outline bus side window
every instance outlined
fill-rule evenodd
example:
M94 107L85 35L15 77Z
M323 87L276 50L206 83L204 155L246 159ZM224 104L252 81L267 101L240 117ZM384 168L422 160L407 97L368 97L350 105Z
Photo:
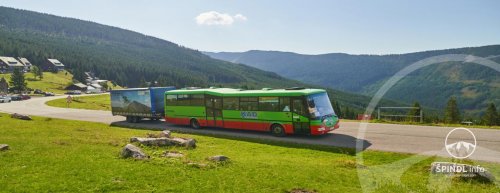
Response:
M305 110L303 102L303 100L299 99L294 99L293 102L293 112L298 114L301 115L305 115Z
M226 110L239 110L239 98L237 97L226 97L224 98L223 99L223 109Z
M191 99L190 104L192 106L203 106L204 104L204 95L200 94L193 94L195 95L191 95Z
M279 98L277 97L259 97L259 111L280 111L279 102Z
M290 98L288 97L280 97L280 109L284 112L290 112Z
M177 104L177 95L167 95L167 105L172 106L176 106Z
M189 106L190 104L190 96L188 95L178 95L177 98L177 105L182 106Z
M245 111L257 111L258 109L258 98L256 97L241 97L240 100L240 110Z

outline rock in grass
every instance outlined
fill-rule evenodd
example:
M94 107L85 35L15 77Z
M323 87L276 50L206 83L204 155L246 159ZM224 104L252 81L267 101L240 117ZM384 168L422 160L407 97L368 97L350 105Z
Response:
M180 153L182 152L172 151L166 151L163 155L166 157L173 158L177 158L184 157L184 154Z
M199 168L205 168L209 166L207 164L199 163L192 162L188 162L187 165L192 167Z
M11 118L14 118L24 120L32 120L32 118L30 116L26 115L19 114L17 113L13 113L15 114L11 114Z
M143 145L150 146L169 146L173 145L171 141L170 142L168 138L148 138L132 137L130 140L130 142L137 142Z
M187 148L196 148L196 140L188 138L187 139L183 138L172 138L171 140L175 145L179 146L183 146Z
M209 157L208 160L216 162L222 162L229 161L230 159L229 157L222 155L217 155L215 156Z
M317 191L313 190L309 190L301 188L295 188L287 192L292 193L317 193Z
M161 137L170 138L171 136L171 131L169 130L163 130L160 134L159 136Z
M133 137L129 139L131 143L137 142L143 145L150 146L182 146L188 148L195 148L196 146L196 142L194 139L174 138L168 138L164 137L156 138L149 138Z
M123 149L121 153L121 155L123 158L127 158L131 157L137 159L147 159L150 157L142 151L142 149L131 144L127 144Z
M0 151L5 151L10 149L9 145L5 144L0 144Z

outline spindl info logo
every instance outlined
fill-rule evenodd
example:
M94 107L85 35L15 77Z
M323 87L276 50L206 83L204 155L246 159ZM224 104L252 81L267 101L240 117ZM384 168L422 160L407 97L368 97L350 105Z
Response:
M445 148L449 155L455 158L460 159L464 159L469 157L473 154L475 150L477 145L477 141L475 135L469 129L463 128L455 128L448 133L445 140Z

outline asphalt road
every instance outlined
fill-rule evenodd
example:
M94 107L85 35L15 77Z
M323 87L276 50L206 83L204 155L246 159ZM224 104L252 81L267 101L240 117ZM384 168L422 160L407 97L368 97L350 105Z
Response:
M384 124L378 124L368 123L365 132L360 132L360 122L341 122L341 127L337 130L333 131L328 134L319 137L303 136L274 137L266 133L207 128L196 130L187 127L172 125L159 121L144 121L143 123L135 124L125 122L124 117L118 116L112 116L109 111L104 111L73 109L50 107L45 105L46 101L67 96L56 96L54 97L46 97L34 98L24 101L16 101L9 103L4 103L0 104L0 111L8 113L17 113L40 116L65 119L98 122L120 126L129 127L134 127L150 129L167 129L190 133L211 134L235 137L266 139L307 144L316 144L354 148L358 139L363 145L363 149L431 155L436 155L444 157L450 157L444 146L447 133L455 128L447 127L422 126L406 125ZM477 140L477 148L469 159L495 162L500 162L500 130L486 129L470 129L474 134ZM453 135L449 140L468 139L467 133L466 134Z

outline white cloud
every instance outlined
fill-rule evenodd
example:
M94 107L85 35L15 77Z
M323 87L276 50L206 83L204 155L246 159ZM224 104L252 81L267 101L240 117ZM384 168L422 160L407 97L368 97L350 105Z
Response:
M234 17L235 20L246 21L247 19L247 17L241 14L236 14Z
M233 16L232 16L226 13L220 13L216 11L208 11L210 12L205 12L198 15L195 19L197 24L202 25L231 25L236 21L246 21L247 19L248 18L241 14L237 14Z

